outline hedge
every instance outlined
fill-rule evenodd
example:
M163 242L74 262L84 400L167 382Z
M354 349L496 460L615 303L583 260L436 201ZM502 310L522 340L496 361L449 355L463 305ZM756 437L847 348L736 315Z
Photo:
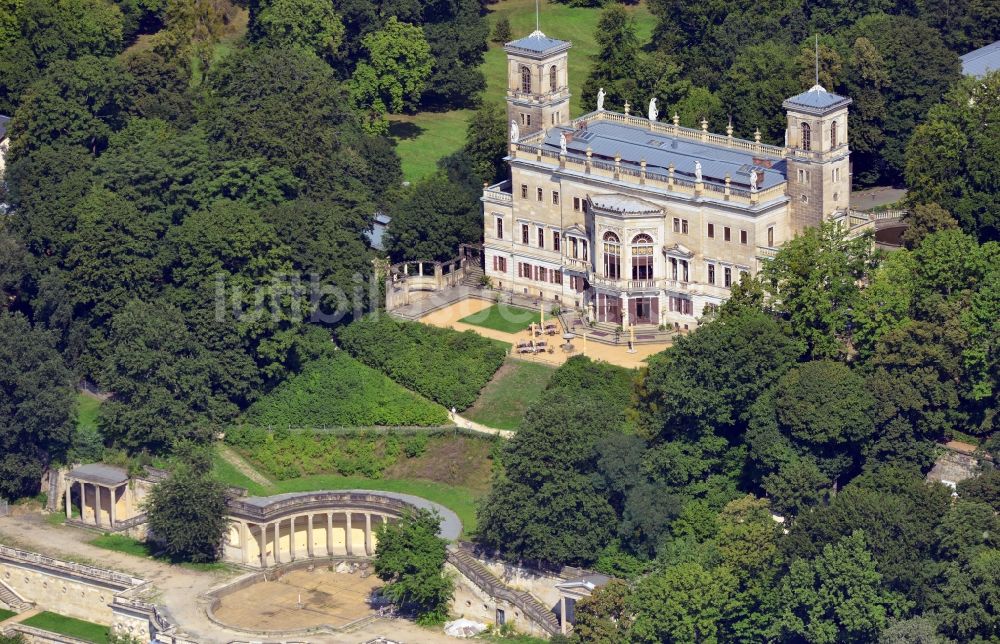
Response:
M439 426L448 422L448 414L444 408L397 384L381 373L357 361L343 351L336 351L331 355L307 364L301 373L284 382L267 395L254 403L246 412L245 422L258 425L287 426Z
M479 335L472 331L461 332L412 322L397 321L384 314L376 314L358 320L341 330L338 335L341 345L360 361L384 373L397 382L449 408L453 406L461 410L468 408L476 401L480 391L504 362L509 345Z

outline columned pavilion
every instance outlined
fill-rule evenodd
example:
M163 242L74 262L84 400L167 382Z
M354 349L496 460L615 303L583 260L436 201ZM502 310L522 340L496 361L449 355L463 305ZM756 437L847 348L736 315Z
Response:
M74 468L66 475L65 508L67 519L72 518L72 503L74 489L78 495L81 521L102 528L114 528L119 522L132 518L135 512L132 496L129 492L129 475L124 469L99 463L91 463Z

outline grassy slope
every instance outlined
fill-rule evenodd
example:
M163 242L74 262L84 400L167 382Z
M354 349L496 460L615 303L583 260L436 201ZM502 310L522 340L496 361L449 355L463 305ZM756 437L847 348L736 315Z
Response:
M99 644L108 643L109 627L45 611L22 621L25 625L74 637Z
M434 172L437 160L459 149L464 142L468 109L448 112L425 112L414 115L392 117L393 135L397 141L406 180L415 181ZM572 41L573 45L569 55L569 65L571 100L571 115L575 117L583 113L581 105L581 88L589 73L593 56L599 51L594 34L602 10L596 8L580 8L543 0L540 13L542 31L549 36ZM527 35L535 28L534 0L501 0L496 4L490 5L488 18L491 29L500 15L508 15L515 39ZM482 68L487 80L487 89L483 100L503 105L506 89L506 57L501 44L491 42ZM648 42L655 24L655 20L644 2L637 5L627 5L628 9L636 18L640 43Z
M101 402L98 398L86 393L77 393L77 406L76 410L77 416L77 427L83 429L96 429L98 416Z
M537 400L556 369L544 364L513 360L508 360L482 392L478 401L462 415L473 421L495 428L514 430L518 429L527 408Z

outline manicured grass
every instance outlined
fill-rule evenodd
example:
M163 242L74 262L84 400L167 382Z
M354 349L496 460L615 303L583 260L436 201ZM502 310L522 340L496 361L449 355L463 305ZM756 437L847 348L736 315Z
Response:
M482 391L478 400L471 408L463 412L463 416L473 421L493 428L513 430L518 429L527 408L537 400L553 375L555 368L544 364L509 359Z
M106 644L109 640L109 627L45 611L26 619L22 623L29 626L81 639L98 644Z
M250 495L259 496L264 496L270 493L267 488L250 479L241 472L233 465L217 454L214 458L213 473L215 477L224 483L231 486L245 488Z
M533 323L540 324L540 312L504 304L496 304L459 320L460 322L508 333L517 333L526 329Z
M277 482L271 494L323 490L336 490L357 489L389 491L415 495L437 503L454 511L462 521L464 534L469 536L476 528L476 504L479 494L471 489L430 481L401 479L370 479L358 477L345 477L333 475L315 475Z
M4 609L0 608L0 621L3 621L12 617L18 613Z
M101 400L87 393L77 393L77 399L76 416L78 429L83 429L96 430L97 426L97 419L101 404Z
M415 182L434 173L437 169L438 160L453 153L464 146L467 124L473 110L455 110L446 112L424 112L413 115L390 115L390 135L397 144L397 151L401 158L404 180Z
M138 557L149 557L153 554L149 546L145 543L124 535L114 534L105 534L91 540L89 543L94 546Z

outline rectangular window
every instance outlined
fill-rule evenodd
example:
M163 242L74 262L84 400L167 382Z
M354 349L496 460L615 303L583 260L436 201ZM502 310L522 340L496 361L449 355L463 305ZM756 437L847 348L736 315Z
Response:
M576 211L580 211L581 207L581 201L579 197L574 197L573 200L573 210Z
M729 227L724 227L724 241L729 242L731 241L731 228Z
M561 250L561 244L560 233L556 230L553 234L553 250L557 252Z
M499 239L503 239L503 219L498 217L496 220L496 237Z
M543 201L543 189L539 186L536 190L536 198L539 202Z
M521 184L521 198L523 199L527 199L528 190L528 186L525 184Z
M526 116L526 124L527 126L531 126L531 116L532 115L528 114Z
M555 205L559 205L559 192L557 191L553 191L552 194L552 204Z
M553 280L555 284L559 285L563 285L563 275L561 270L553 270Z
M673 218L673 232L678 233L680 233L680 219L678 218Z
M714 264L708 264L707 269L707 279L708 283L714 285L716 282L715 268L716 268Z
M767 228L767 241L768 247L774 247L774 226Z
M544 229L538 226L537 231L537 242L539 248L545 248L545 242Z
M498 271L506 273L507 271L507 262L506 258L502 257L497 257Z
M521 224L521 231L522 243L526 245L529 243L529 229L527 224Z
M740 243L745 245L748 244L748 232L745 230L741 230L740 233Z
M707 226L707 235L710 239L715 237L715 231L714 224L710 223Z
M682 219L681 224L681 233L685 235L689 233L689 223L687 219Z
M732 283L732 269L727 266L724 270L724 286L727 288L731 287Z

